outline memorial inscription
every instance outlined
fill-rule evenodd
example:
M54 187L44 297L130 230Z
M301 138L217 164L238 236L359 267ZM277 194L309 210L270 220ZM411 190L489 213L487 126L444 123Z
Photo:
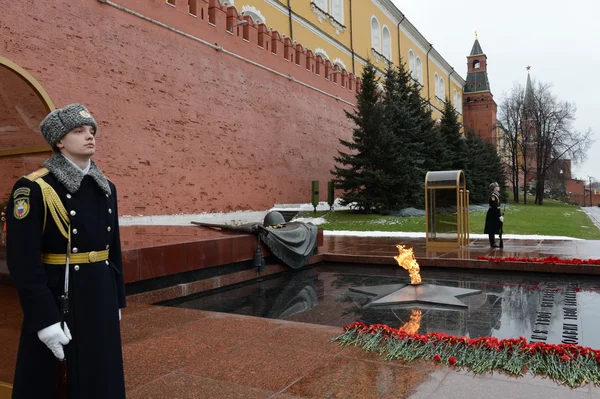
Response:
M569 283L565 284L564 288L558 286L557 282L548 282L543 287L539 308L536 314L535 323L530 338L530 342L552 342L568 344L579 344L579 336L580 338L577 293L577 283Z

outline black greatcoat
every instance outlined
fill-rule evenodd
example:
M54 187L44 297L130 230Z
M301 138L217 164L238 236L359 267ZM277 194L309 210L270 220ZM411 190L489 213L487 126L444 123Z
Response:
M501 216L499 197L495 192L490 194L489 201L489 208L487 212L486 217L484 232L486 234L499 234L501 226L500 216Z
M69 399L119 399L125 397L119 314L119 309L126 307L118 221L117 198L115 186L105 178L92 162L92 168L97 171L96 176L85 175L78 188L69 192L56 173L52 171L41 178L53 187L70 216L72 244L72 253L82 253L109 249L109 260L82 264L70 263L69 311L66 321L73 339L65 348L67 362ZM7 261L12 280L18 291L24 316L14 380L13 399L40 399L55 398L56 386L56 360L52 353L38 338L37 331L60 321L58 298L64 291L64 266L43 264L40 258L41 253L66 254L67 242L48 211L44 230L45 211L40 185L24 176L15 184L7 209ZM97 175L103 178L104 186L98 183ZM27 197L25 208L21 200Z

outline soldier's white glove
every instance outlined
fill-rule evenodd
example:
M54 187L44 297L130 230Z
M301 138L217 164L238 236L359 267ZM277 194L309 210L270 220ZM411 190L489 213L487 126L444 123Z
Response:
M119 320L121 320L121 309L118 309Z
M65 358L63 346L68 344L72 338L70 331L66 323L64 323L64 330L61 328L60 323L56 323L36 332L39 338L52 352L57 359L61 360Z
M501 222L502 224L504 221L504 217L502 216L500 216L499 219Z

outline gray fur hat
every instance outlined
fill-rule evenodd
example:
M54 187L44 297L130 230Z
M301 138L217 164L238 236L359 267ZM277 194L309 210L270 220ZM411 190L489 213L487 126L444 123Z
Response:
M59 152L56 144L70 131L78 127L86 125L92 126L97 133L97 124L94 118L84 106L80 104L71 104L62 108L54 110L44 118L40 125L41 134L51 147L54 152Z
M490 190L494 190L497 187L499 187L499 184L496 182L494 182L490 184L489 187Z

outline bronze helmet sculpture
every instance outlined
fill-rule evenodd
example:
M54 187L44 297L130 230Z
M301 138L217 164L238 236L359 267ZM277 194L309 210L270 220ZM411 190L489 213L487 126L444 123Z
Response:
M263 222L263 226L266 227L278 225L283 225L287 224L283 216L280 212L274 211L272 211L267 213L265 217Z

